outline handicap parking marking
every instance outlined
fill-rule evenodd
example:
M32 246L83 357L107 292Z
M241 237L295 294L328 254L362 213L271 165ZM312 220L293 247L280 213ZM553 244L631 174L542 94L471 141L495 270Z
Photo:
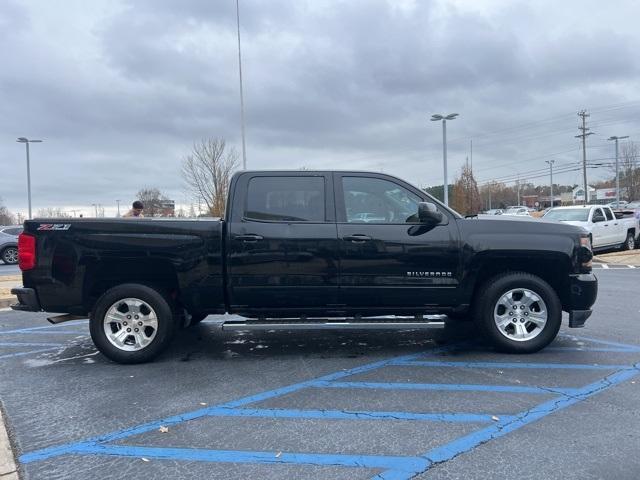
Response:
M640 373L640 363L595 364L579 363L456 361L440 360L432 356L454 350L460 353L457 344L414 354L391 358L336 372L314 379L258 393L217 405L196 410L84 440L25 453L18 458L24 464L54 459L63 455L101 455L121 457L208 462L226 462L240 464L288 464L321 466L326 465L373 468L381 470L374 478L393 480L407 479L426 471L434 464L446 461L471 450L482 443L498 438L615 386L632 378ZM113 443L157 430L162 426L167 427L213 417L253 417L279 419L306 419L352 421L368 420L389 421L460 422L477 423L480 428L417 456L374 455L207 449L200 445L196 448ZM339 410L335 409L253 408L253 404L309 389L344 389L406 390L515 393L552 396L523 411L502 415L492 412L447 412L443 413L423 412ZM560 373L578 370L602 372L605 376L577 388L545 387L530 385L509 385L367 382L345 381L347 377L368 373L372 375L380 369L391 366L409 366L419 368L445 367L483 369L547 369ZM601 347L591 347L598 351L603 348L620 355L640 352L637 346L595 339L569 336Z
M23 349L19 351L0 352L0 360L54 351L65 347L66 345L62 343L32 341L12 341L11 337L41 338L42 335L88 335L88 331L70 330L69 327L76 328L84 325L88 325L88 320L76 320L60 325L52 325L5 330L0 330L0 349L3 348L13 350L17 347Z

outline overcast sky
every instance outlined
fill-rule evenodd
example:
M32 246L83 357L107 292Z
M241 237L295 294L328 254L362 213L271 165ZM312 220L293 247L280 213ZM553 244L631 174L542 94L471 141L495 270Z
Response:
M577 138L578 110L587 109L594 134L588 140L589 159L612 158L613 145L605 140L612 134L640 140L640 34L638 1L494 1L480 0L416 1L240 0L248 168L368 169L396 174L420 186L442 184L442 125L429 121L430 114L458 112L461 117L448 124L450 179L467 159L473 138L473 166L478 180L523 178L542 184L548 177L537 178L549 159L555 159L558 170L576 165L581 156ZM19 136L45 140L32 146L32 179L34 211L43 207L81 208L90 215L92 202L105 205L108 214L115 212L116 198L130 204L138 188L154 185L181 204L190 202L179 174L181 159L198 139L221 136L241 151L235 0L31 1L0 1L0 197L11 210L27 212L25 146L14 141ZM555 176L558 183L581 183L580 170ZM589 169L590 178L604 177L608 169Z

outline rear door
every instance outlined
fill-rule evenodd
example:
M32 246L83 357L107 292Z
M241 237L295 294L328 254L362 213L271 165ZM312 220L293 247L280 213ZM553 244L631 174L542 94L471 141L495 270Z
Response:
M384 175L335 173L336 205L340 259L340 302L349 310L388 309L392 310L421 308L435 304L450 304L454 300L460 278L459 263L459 234L455 220L451 214L442 208L444 220L441 224L430 227L419 223L417 215L419 201L431 201L425 194L400 180Z
M617 219L614 214L610 207L604 207L603 209L609 225L608 230L608 243L611 244L617 243L621 243L626 239L626 234L624 222Z
M609 244L609 238L608 223L605 216L603 211L601 207L597 207L592 209L591 215L592 213L591 221L593 224L592 228L592 232L593 246L598 247Z
M260 172L252 173L248 172L239 176L235 185L228 227L228 280L231 308L235 311L250 309L292 310L298 315L301 308L320 309L336 302L338 286L337 238L333 194L333 178L329 173L291 172L284 174Z

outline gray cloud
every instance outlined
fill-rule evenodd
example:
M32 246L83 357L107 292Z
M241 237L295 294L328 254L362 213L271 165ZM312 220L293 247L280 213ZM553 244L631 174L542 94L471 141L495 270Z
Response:
M512 2L506 6L489 1L468 3L455 0L437 2L240 0L250 168L366 168L399 174L421 185L441 182L441 133L439 125L427 121L431 113L458 111L462 116L450 125L450 171L455 172L468 154L470 137L474 139L474 165L481 180L543 168L552 153L559 163L577 162L577 109L593 109L591 121L600 138L590 138L590 153L595 159L612 155L605 139L611 134L639 136L638 59L633 50L640 37L633 20L634 2L622 2L614 10L593 1L579 3L585 14L577 13L575 2ZM0 195L12 209L26 209L23 145L15 144L16 136L44 137L45 143L33 147L34 207L77 205L87 207L96 202L114 207L116 198L129 202L140 186L158 186L180 202L185 200L178 164L195 140L208 136L222 136L239 146L239 117L234 0L138 1L115 3L104 0L70 8L37 1L28 5L6 1L0 9L0 112L0 169ZM570 183L578 180L579 172L562 175L558 180Z

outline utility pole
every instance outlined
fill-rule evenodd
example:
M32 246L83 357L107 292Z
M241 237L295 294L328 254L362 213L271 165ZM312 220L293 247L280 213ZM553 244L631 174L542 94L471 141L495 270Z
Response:
M120 200L116 200L117 204L117 217L120 217L121 216L120 211Z
M545 162L549 164L550 170L550 206L552 209L554 205L553 186L553 165L555 161L556 160L546 160Z
M473 143L471 138L470 140L470 165L472 172L473 170Z
M586 113L586 110L581 110L583 111L578 112L578 116L582 118L582 126L577 127L581 132L581 134L575 136L575 138L582 138L583 162L583 173L584 195L584 205L588 204L588 190L586 164L586 137L595 133L591 132L588 132L590 129L586 127L586 118L590 116L590 114Z
M97 219L98 215L98 204L93 203L92 206L94 206L95 210L95 216Z
M615 156L616 190L616 208L619 208L620 197L619 192L620 192L619 181L619 155L618 142L619 140L629 138L628 136L624 136L620 137L616 136L612 136L607 140L615 140Z
M520 206L520 180L519 175L518 173L517 182L517 206Z

